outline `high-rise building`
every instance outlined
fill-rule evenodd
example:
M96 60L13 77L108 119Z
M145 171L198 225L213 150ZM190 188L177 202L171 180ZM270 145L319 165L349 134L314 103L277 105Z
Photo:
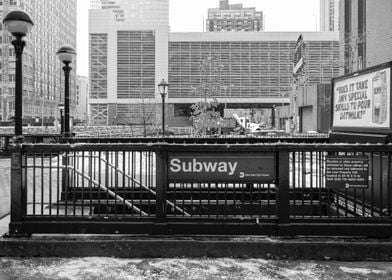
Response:
M169 0L115 0L111 1L93 0L89 15L89 34L90 38L89 49L90 63L89 67L90 87L90 123L97 124L131 123L135 116L140 116L145 106L152 107L161 99L156 87L161 79L167 79L168 57L169 5Z
M392 1L388 0L367 1L365 0L352 1L348 0L340 0L340 19L341 23L340 36L340 54L341 74L347 74L392 60L392 39L390 32L392 25Z
M320 31L339 31L339 0L320 0Z
M214 58L218 61L220 68L216 78L219 82L221 87L214 97L228 108L266 108L282 102L282 96L287 95L291 91L293 79L293 60L296 42L299 35L297 32L270 32L248 33L202 33L170 33L169 38L169 95L168 102L174 106L170 117L178 124L180 118L186 119L186 109L201 99L193 94L192 88L197 87L201 82L203 73L199 70L200 62L210 57ZM339 70L338 60L339 56L338 32L302 32L304 43L305 41L303 76L306 85L329 83L332 77L338 76Z
M256 8L244 8L242 4L229 4L229 0L220 0L220 4L219 8L208 9L208 18L206 21L206 30L209 32L234 31L264 31L263 11L256 11Z
M34 22L34 26L30 34L25 38L26 44L23 56L23 123L36 124L53 124L54 119L59 118L58 104L64 102L64 76L61 63L55 53L61 45L68 44L76 47L76 0L52 0L48 1L34 0L5 0L0 2L0 11L3 17L12 10L21 9L27 12ZM0 66L0 108L1 112L0 117L3 121L9 120L14 115L15 73L15 59L13 47L11 43L13 39L6 29L1 27L0 36L1 57ZM75 108L76 70L76 62L72 64L73 69L71 73L70 82L71 114Z
M88 105L89 83L89 79L86 77L78 75L77 77L76 96L76 108L74 116L75 119L82 122L87 123L88 123Z
M146 123L159 125L161 118L161 97L156 85L163 79L170 83L166 109L167 124L178 126L189 124L189 112L190 105L200 101L200 96L195 96L193 89L202 84L201 62L212 57L219 65L219 75L215 78L219 81L220 89L216 96L219 102L226 103L228 108L270 108L274 104L282 104L282 96L291 90L293 78L293 60L295 47L299 32L233 32L168 33L168 0L124 0L110 1L110 6L102 6L109 1L94 1L95 5L90 11L89 27L90 45L90 94L89 101L90 113L89 122L93 125L129 125ZM306 46L304 54L305 59L304 74L308 84L327 83L333 77L338 75L338 32L302 32ZM117 12L125 15L120 17L116 16Z

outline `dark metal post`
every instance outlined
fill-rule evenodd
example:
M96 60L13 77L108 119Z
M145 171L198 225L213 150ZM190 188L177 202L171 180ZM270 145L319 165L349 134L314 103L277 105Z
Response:
M167 171L168 161L168 155L167 151L159 150L156 154L156 168L157 172L156 177L156 217L155 229L156 227L155 234L166 234L167 232L166 216L167 208L166 198L166 194L168 183Z
M165 96L164 94L160 95L162 96L162 136L165 137Z
M9 227L9 232L11 236L19 236L24 234L23 229L23 217L26 213L27 193L26 184L25 180L26 180L22 167L25 163L25 159L22 154L21 144L17 144L12 154L11 161L11 217Z
M276 126L275 125L275 105L272 106L271 119L271 125L274 130Z
M64 122L63 109L60 109L60 128L61 136L64 136Z
M72 68L69 66L70 62L64 62L65 66L63 67L65 79L65 89L64 112L65 125L64 126L64 137L71 137L70 128L70 105L69 86L69 75Z
M15 77L15 119L14 117L15 123L15 136L17 142L21 142L23 139L22 125L23 103L23 80L22 69L23 65L22 62L22 58L23 50L25 46L25 42L23 41L21 35L12 41L15 51L16 62Z
M286 236L291 235L290 230L290 204L289 181L289 151L280 149L278 147L278 152L275 154L278 160L277 165L278 183L276 197L276 207L278 222L278 236Z

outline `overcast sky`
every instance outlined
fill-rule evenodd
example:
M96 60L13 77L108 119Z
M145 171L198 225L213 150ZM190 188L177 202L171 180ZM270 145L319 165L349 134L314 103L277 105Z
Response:
M230 0L230 4L243 3L245 7L253 7L264 12L265 20L265 31L315 31L319 29L319 0ZM219 5L219 0L170 0L170 30L173 32L202 32L204 27L208 8L217 8ZM77 42L78 60L77 71L79 75L88 76L88 16L89 0L77 0L78 8L78 27Z

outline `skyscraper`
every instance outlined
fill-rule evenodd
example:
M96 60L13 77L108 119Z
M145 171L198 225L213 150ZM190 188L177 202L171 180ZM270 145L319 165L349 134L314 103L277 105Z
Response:
M339 31L339 0L320 0L320 31Z
M64 77L62 69L62 64L56 56L56 51L61 45L68 44L76 47L76 0L52 0L48 1L34 0L6 0L0 2L0 11L3 17L10 11L16 9L21 9L29 13L34 23L32 31L26 38L26 45L23 56L23 122L31 124L53 124L54 119L59 117L58 103L64 103ZM10 119L14 114L15 74L15 58L12 43L13 37L2 27L0 33L1 38L0 45L1 56L0 67L0 100L1 120L5 121ZM72 64L73 69L70 80L71 114L74 109L76 82L75 84L76 62Z
M206 30L209 32L232 31L264 31L263 11L256 11L256 8L244 8L242 4L229 4L229 0L220 0L220 4L219 8L208 9L208 18L206 22Z
M388 0L367 1L365 0L352 1L348 0L341 0L340 5L340 17L341 21L340 38L340 54L341 74L348 74L363 69L383 63L388 62L392 60L392 39L390 32L392 25L392 1Z
M161 98L156 88L156 86L162 78L167 80L168 58L169 4L169 0L117 0L111 1L93 0L89 13L90 59L90 111L91 115L90 122L94 124L113 124L118 123L129 124L136 120L133 116L141 116L145 107L156 107L155 105Z
M77 77L77 81L76 102L76 113L74 114L74 118L87 124L88 122L88 103L89 85L89 81L88 77L86 77L78 75Z
M270 108L274 104L282 104L282 93L290 92L293 75L293 53L299 32L229 32L169 33L169 11L168 0L131 0L101 1L94 0L89 19L90 52L89 54L90 88L89 105L90 111L89 124L94 125L143 125L147 122L149 126L161 126L162 100L156 85L164 78L170 84L166 102L166 124L173 126L185 126L190 124L189 118L190 106L201 100L200 96L195 94L194 89L202 83L203 75L200 65L204 60L213 59L219 64L219 74L214 73L214 79L219 80L220 88L216 94L219 101L227 103L228 108ZM338 73L338 65L333 62L338 60L338 32L303 32L307 46L305 55L308 59L305 68L309 84L327 82ZM228 1L222 1L222 5L228 5Z

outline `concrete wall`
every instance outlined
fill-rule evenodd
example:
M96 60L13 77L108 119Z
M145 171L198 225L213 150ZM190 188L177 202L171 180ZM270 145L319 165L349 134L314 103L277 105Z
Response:
M312 130L324 133L328 132L330 128L331 100L331 84L318 84L320 85L315 85L305 88L300 88L297 94L297 100L298 112L300 112L300 121L302 122L299 127L303 127L301 132L306 132Z
M392 38L391 34L392 26L392 0L374 0L372 1L366 1L366 9L367 15L366 19L367 23L367 36L366 40L367 58L370 66L379 64L390 61L392 60Z
M392 0L369 0L364 2L366 3L366 14L365 31L364 35L366 43L365 48L365 56L364 60L366 64L366 68L392 60L392 38L391 34L392 24ZM344 56L344 49L348 47L347 40L349 36L352 40L351 48L354 55L351 73L359 70L358 57L358 1L350 1L340 0L340 34L339 38L340 42L340 74L344 75L344 70L343 66L349 63ZM349 35L345 29L345 23L350 25L351 30ZM351 9L350 18L345 18L345 11Z

